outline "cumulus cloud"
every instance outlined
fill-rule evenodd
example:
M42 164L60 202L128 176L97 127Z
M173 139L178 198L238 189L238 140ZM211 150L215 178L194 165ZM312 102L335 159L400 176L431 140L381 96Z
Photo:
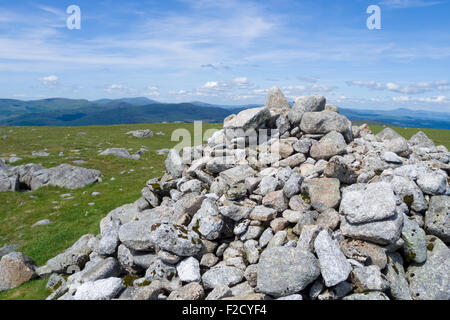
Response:
M355 85L356 86L364 87L375 90L384 90L398 93L409 94L419 94L434 91L445 91L450 90L450 83L446 80L442 80L440 81L422 82L410 84L411 85L402 86L396 83L390 82L386 83L382 83L373 81L348 81L347 85L351 86Z
M53 75L50 75L45 77L39 78L38 77L38 81L42 83L44 85L50 88L54 88L55 87L59 84L59 79L57 76Z

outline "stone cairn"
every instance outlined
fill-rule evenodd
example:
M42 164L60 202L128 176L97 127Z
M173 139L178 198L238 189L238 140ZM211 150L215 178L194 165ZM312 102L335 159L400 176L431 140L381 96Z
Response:
M48 286L54 291L47 299L80 300L107 299L158 300L280 299L287 300L373 300L450 299L450 224L449 151L443 146L437 146L421 131L408 141L388 127L375 136L367 125L356 127L321 95L298 98L292 108L278 88L269 90L265 107L245 110L224 120L224 129L215 133L205 146L186 147L181 152L171 149L166 160L167 171L163 177L148 181L137 201L113 210L100 223L101 235L84 235L71 247L36 270L37 277L49 277Z

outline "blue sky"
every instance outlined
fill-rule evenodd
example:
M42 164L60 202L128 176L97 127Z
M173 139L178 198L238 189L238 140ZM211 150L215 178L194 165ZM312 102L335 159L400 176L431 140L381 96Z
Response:
M450 112L450 0L384 0L380 1L340 0L311 0L241 1L231 0L97 1L71 0L12 1L0 0L0 97L28 100L52 97L83 98L90 99L141 96L166 102L197 101L222 104L241 104L264 103L266 90L276 85L290 98L317 93L325 95L329 102L343 107L362 108L407 108ZM77 4L81 9L81 30L69 30L66 26L66 7ZM378 5L381 9L382 30L367 30L368 5Z

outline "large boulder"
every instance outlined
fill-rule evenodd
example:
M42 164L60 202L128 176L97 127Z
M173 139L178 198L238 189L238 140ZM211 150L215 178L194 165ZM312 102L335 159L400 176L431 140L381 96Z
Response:
M52 186L69 189L78 189L94 183L98 180L102 173L99 170L87 169L66 164L63 164L57 167L35 171L32 176L30 186L33 191L44 186Z
M340 229L343 235L354 239L365 240L383 245L394 244L400 237L403 225L404 214L395 212L395 215L383 220L380 220L372 222L353 224L347 221L345 217L341 217L341 224Z
M279 297L286 296L297 293L305 288L317 278L320 274L320 270L318 261L313 254L293 248L285 247L275 247L266 250L262 253L258 264L257 277L257 286L259 291L275 297Z
M183 226L166 223L167 224L154 224L151 228L150 240L160 248L173 253L179 256L187 256L185 257L193 256L199 252L202 248L202 243L197 233L190 230Z
M322 230L317 236L314 242L314 248L318 257L322 276L327 287L332 287L346 280L353 269L342 252L337 242L333 241L326 230Z
M303 132L313 134L326 134L331 132L336 131L342 134L345 138L347 142L351 142L353 140L352 133L352 126L350 121L346 117L335 112L327 111L322 111L320 112L306 112L303 116L300 124L300 128Z
M291 108L289 103L279 88L275 87L272 88L267 92L265 107L269 109L276 109L274 110L280 109L284 111L289 111Z
M37 267L35 263L31 258L20 252L12 252L2 257L0 261L0 291L5 291L17 287L26 282L36 277L36 273L35 271Z
M288 116L289 120L292 125L297 125L301 122L303 115L307 112L319 112L325 110L326 101L325 97L315 94L311 96L306 96L300 97L296 99L293 107L290 111Z
M374 183L348 188L343 193L340 209L340 213L344 215L346 219L349 223L355 224L371 222L382 220L392 217L396 214L396 199L394 193L390 184L385 182Z
M327 160L332 157L338 155L345 153L347 145L343 136L339 132L333 131L326 135L318 142L313 144L310 149L310 153L311 157L318 160L323 159Z
M308 181L303 182L302 187L301 185L302 192L306 193L309 197L308 201L309 200L314 209L319 210L317 211L322 212L330 208L336 208L339 204L341 199L340 188L340 182L338 179L330 178L318 178L316 179L312 179Z
M241 112L237 115L231 118L224 122L224 128L225 130L229 129L234 130L239 129L245 132L249 130L256 129L271 117L270 109L262 107L264 108L259 108L247 109Z

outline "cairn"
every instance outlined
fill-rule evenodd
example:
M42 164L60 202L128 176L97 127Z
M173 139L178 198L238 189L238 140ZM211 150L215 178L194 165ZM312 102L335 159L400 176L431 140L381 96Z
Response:
M142 197L135 202L113 210L100 222L100 235L85 234L71 248L51 259L36 271L39 277L49 277L48 287L54 290L48 299L75 300L110 299L152 300L284 299L297 300L373 300L450 299L450 225L449 151L443 146L437 146L421 131L408 141L389 127L374 136L367 125L356 127L332 105L326 104L326 99L319 95L298 98L292 108L278 88L272 88L269 92L265 107L245 110L225 119L223 128L210 138L207 145L186 147L181 152L171 149L165 162L167 171L162 178L149 180L142 190Z

